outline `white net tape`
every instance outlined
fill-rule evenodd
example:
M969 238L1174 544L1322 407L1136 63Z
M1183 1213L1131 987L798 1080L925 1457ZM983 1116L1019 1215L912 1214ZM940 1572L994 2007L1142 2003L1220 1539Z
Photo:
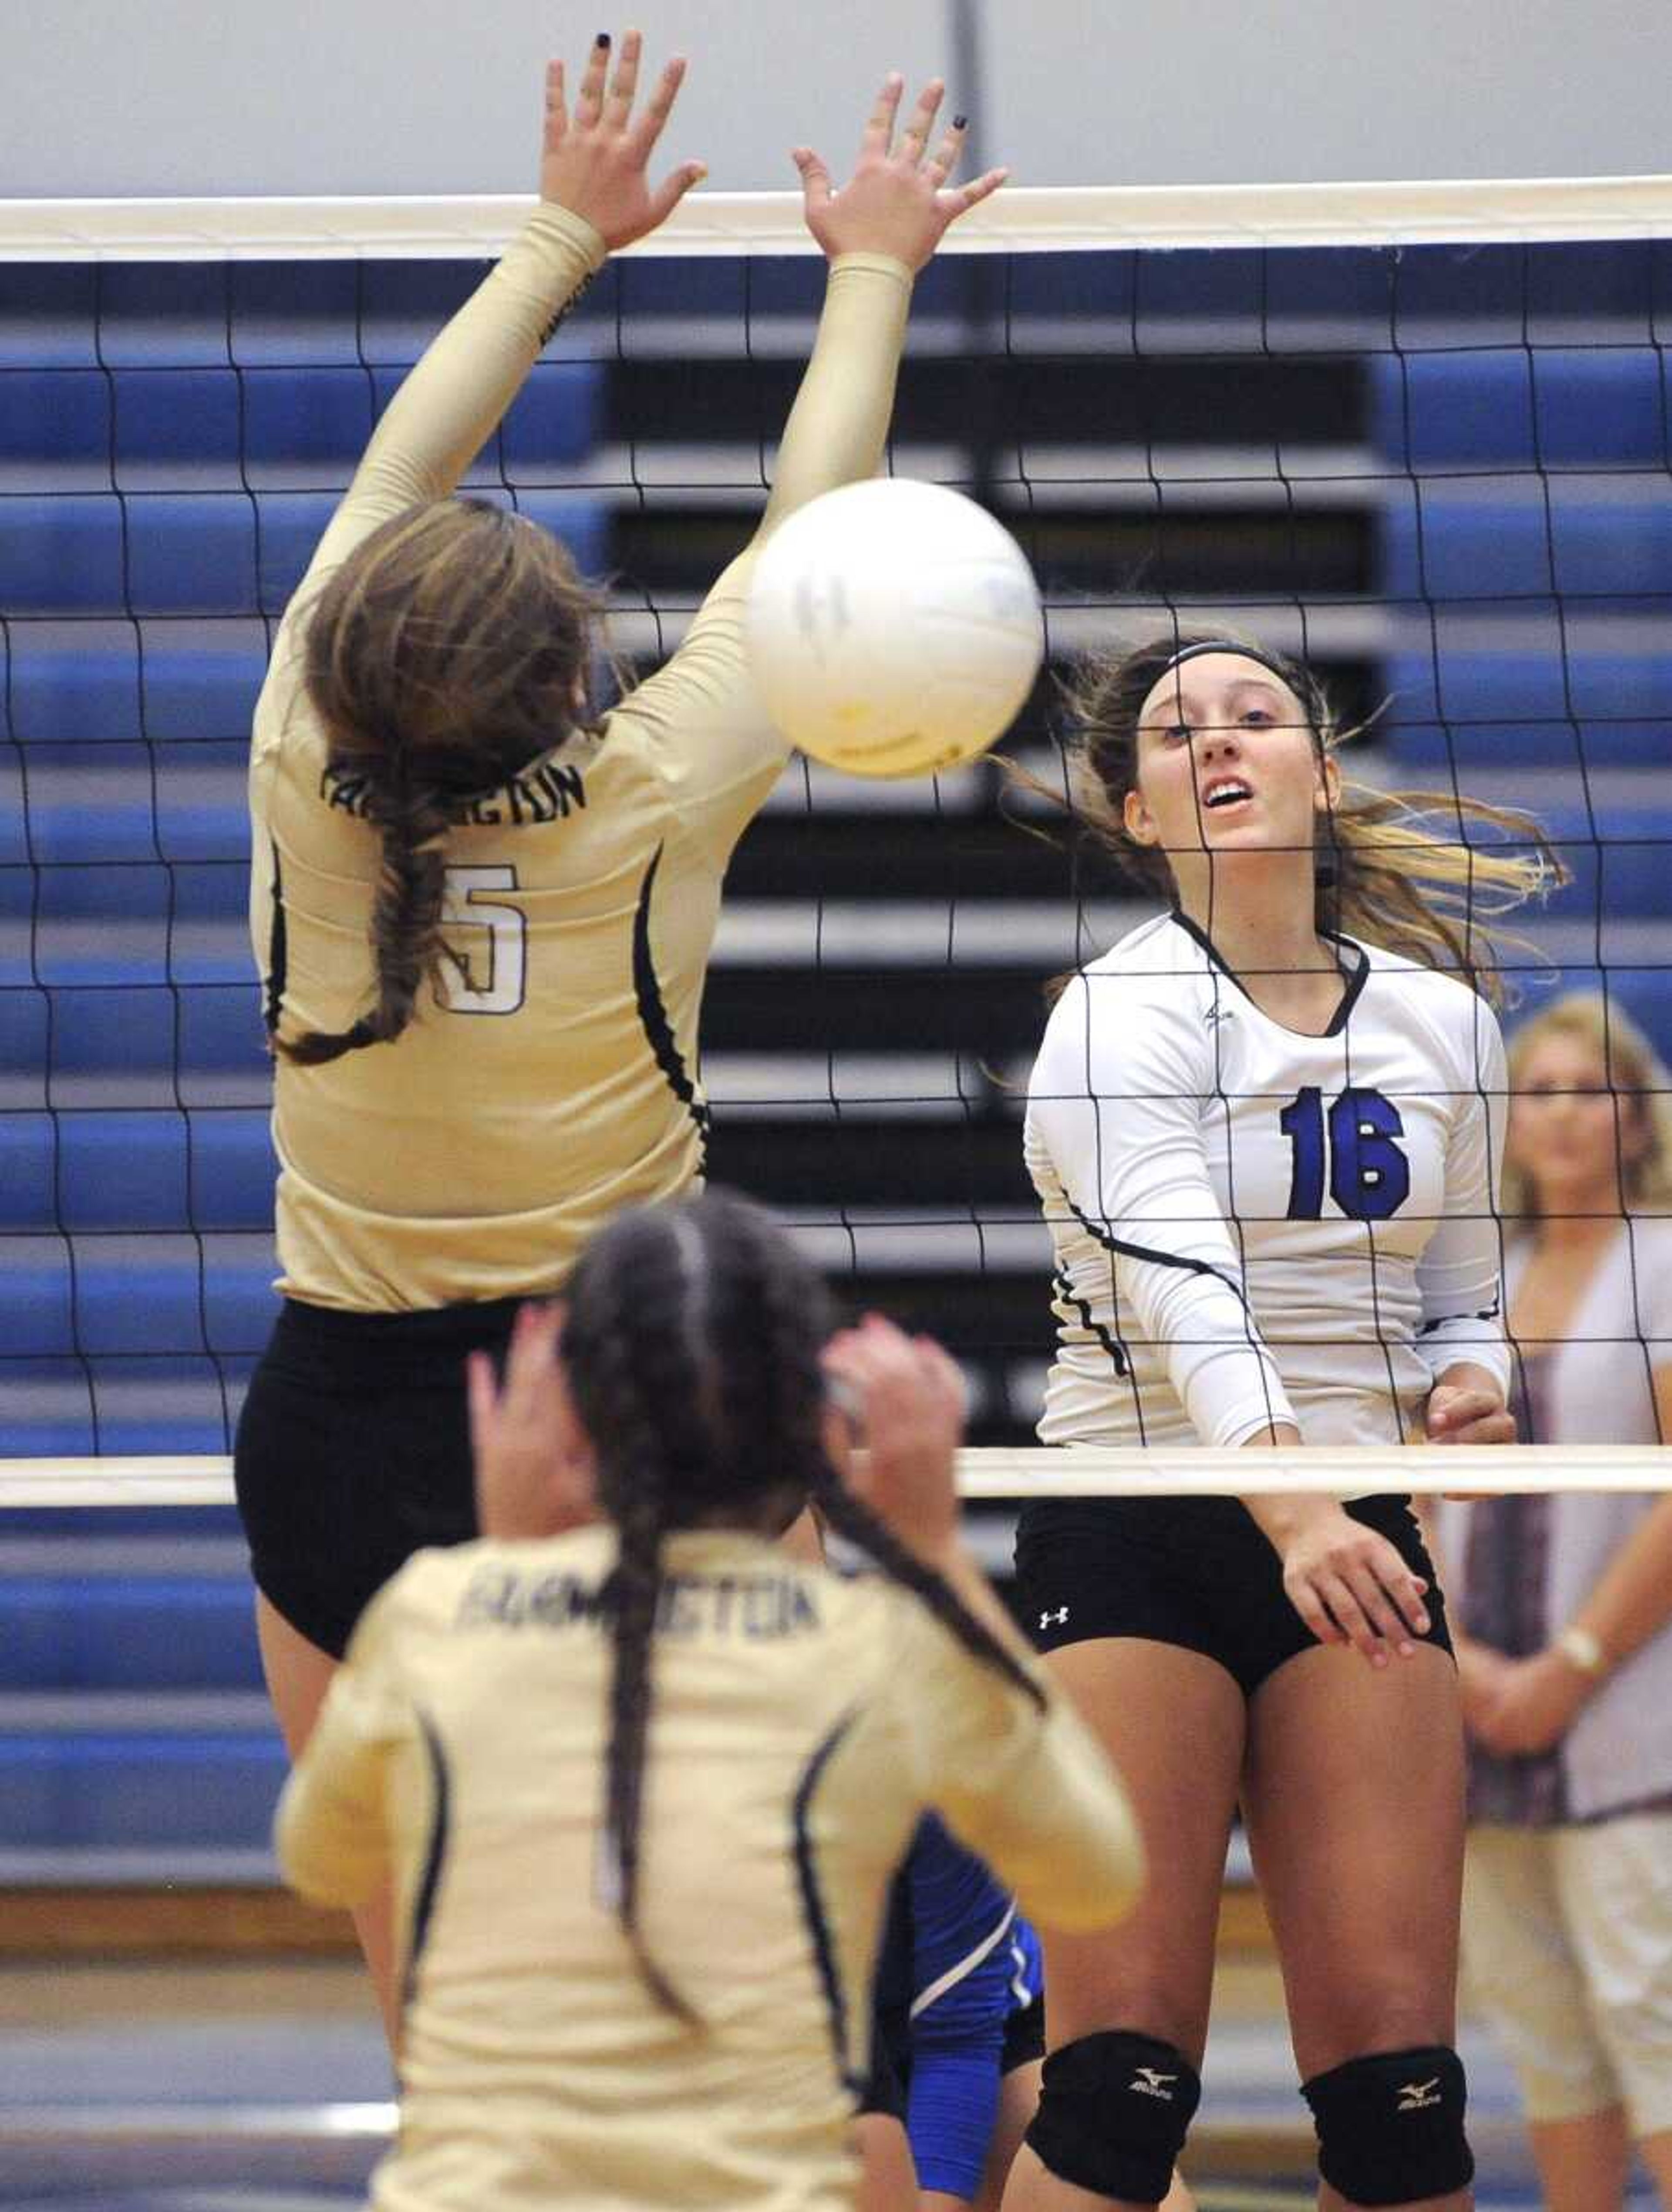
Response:
M950 233L945 250L958 253L1092 248L1371 245L1672 236L1672 176L1450 182L1007 189ZM410 196L380 198L268 198L0 200L0 260L476 258L502 252L528 210L524 198ZM818 251L805 226L799 194L777 192L692 193L659 230L623 251L641 257L808 253Z
M1672 1447L1369 1447L1255 1452L1196 1448L970 1449L959 1455L959 1492L967 1502L1127 1495L1247 1495L1302 1492L1346 1496L1393 1492L1505 1494L1542 1492L1638 1492L1672 1486ZM130 1457L0 1460L0 1509L216 1506L232 1500L231 1462L223 1456Z

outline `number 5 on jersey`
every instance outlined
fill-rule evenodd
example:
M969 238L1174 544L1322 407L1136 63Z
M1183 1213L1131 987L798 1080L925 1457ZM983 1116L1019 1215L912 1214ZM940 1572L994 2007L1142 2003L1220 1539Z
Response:
M526 983L527 922L521 908L479 896L486 892L517 890L515 867L507 865L448 867L445 870L441 928L469 930L461 947L469 956L468 969L450 952L438 982L437 999L447 1010L456 1013L502 1015L515 1012L523 1003ZM483 963L477 950L485 930L487 957Z
M1281 1112L1278 1121L1292 1149L1292 1174L1287 1214L1290 1219L1321 1218L1327 1164L1329 1195L1342 1214L1359 1219L1386 1219L1401 1206L1410 1189L1410 1164L1395 1139L1404 1133L1398 1108L1376 1090L1349 1088L1335 1097L1326 1114L1318 1086L1305 1086Z

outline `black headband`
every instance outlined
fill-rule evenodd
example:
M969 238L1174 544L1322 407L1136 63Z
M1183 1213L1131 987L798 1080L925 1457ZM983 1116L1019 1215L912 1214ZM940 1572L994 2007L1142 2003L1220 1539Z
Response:
M1307 680L1300 671L1284 663L1258 647L1229 639L1204 641L1182 648L1164 665L1156 676L1151 690L1167 675L1194 659L1210 654L1224 653L1246 659L1263 666L1289 689L1296 690L1298 680Z

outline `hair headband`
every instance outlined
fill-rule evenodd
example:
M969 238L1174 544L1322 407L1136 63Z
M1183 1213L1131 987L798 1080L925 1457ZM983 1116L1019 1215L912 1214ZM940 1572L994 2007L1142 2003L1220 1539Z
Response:
M1164 677L1193 659L1205 655L1223 653L1249 659L1266 668L1288 689L1294 690L1301 672L1259 648L1231 639L1207 641L1187 646L1172 656L1159 671L1154 681L1158 684Z

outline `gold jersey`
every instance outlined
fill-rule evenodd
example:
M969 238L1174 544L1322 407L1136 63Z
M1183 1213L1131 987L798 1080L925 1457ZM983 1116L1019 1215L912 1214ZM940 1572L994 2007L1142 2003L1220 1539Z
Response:
M553 1290L596 1228L623 1205L676 1195L701 1175L706 1115L697 1062L697 1024L725 871L736 841L773 786L789 750L767 716L747 669L742 623L752 547L722 575L672 660L591 730L573 732L502 788L467 805L447 838L445 936L457 953L401 1036L314 1067L276 1061L279 1288L319 1306L391 1311ZM415 368L391 404L282 624L255 717L250 785L252 827L252 931L271 1027L280 1038L350 1026L374 994L370 923L380 842L362 816L356 779L331 770L327 740L302 688L301 621L323 577L374 528L417 502L447 496L514 396L563 307L605 256L589 224L546 204ZM764 526L821 491L874 471L880 461L909 295L910 271L884 256L848 255L833 265L817 344L784 437Z
M354 1905L391 1875L407 1940L401 2129L373 2189L379 2212L491 2212L497 2206L572 2204L595 2212L826 2212L853 2203L849 2123L867 2062L873 1960L886 1887L923 1810L939 1807L1043 1923L1071 1929L1105 1925L1126 1909L1140 1875L1140 1847L1125 1796L1094 1741L1043 1674L1043 1714L957 1644L915 1600L876 1578L847 1582L739 1532L696 1531L672 1538L655 1643L641 1837L641 1926L656 1965L696 2017L690 2024L657 2003L599 1885L613 1530L596 1526L539 1542L485 1541L415 1556L366 1612L279 1809L277 1842L287 1879L317 1900Z

